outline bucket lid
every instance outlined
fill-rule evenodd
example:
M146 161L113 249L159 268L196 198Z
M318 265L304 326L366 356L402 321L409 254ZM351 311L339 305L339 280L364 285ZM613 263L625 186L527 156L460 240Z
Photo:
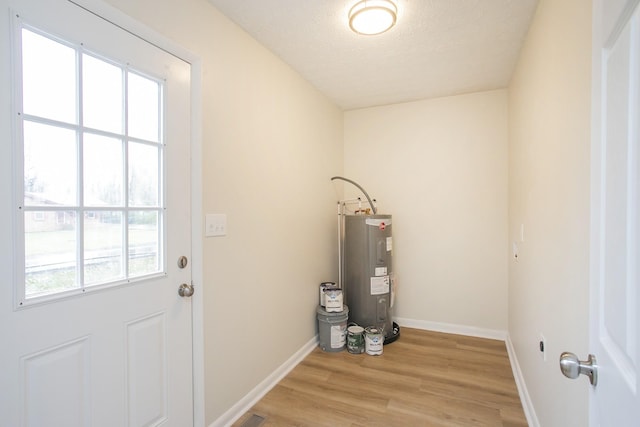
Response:
M364 332L364 328L360 326L356 325L352 325L347 328L348 331L357 334L359 334Z
M342 316L346 314L348 314L349 310L347 306L348 305L343 305L343 310L339 312L330 312L326 311L323 307L319 305L316 310L318 315L319 314L325 316Z

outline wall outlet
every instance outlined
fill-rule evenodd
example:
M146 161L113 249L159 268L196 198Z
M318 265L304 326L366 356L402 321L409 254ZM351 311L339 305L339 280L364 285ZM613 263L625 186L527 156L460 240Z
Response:
M546 356L547 352L546 343L547 345L546 340L543 334L541 333L540 332L538 343L538 349L542 360L546 362Z

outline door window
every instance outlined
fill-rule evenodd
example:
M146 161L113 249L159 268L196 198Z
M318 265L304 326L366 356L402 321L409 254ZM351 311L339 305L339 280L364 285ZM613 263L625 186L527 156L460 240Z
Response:
M17 254L24 254L18 274L18 305L82 293L90 290L128 283L164 273L163 120L163 81L144 74L78 45L66 42L21 22L16 30L17 96L17 127L16 150L18 209Z

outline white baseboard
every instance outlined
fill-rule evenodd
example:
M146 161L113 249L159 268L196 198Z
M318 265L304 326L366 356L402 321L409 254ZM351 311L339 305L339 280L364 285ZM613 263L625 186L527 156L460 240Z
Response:
M243 415L265 395L312 351L318 346L318 336L316 335L279 367L246 395L212 423L209 427L226 427L231 425Z
M527 389L518 361L515 350L509 336L508 335L505 343L506 345L514 377L524 411L529 427L540 427L534 407Z
M502 330L497 330L481 328L470 326L444 323L428 321L403 318L394 318L396 322L400 326L446 333L470 336L500 340L505 341L507 337L507 332Z

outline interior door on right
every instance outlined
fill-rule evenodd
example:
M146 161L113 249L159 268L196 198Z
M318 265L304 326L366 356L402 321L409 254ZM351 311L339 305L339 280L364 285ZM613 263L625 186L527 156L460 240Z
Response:
M638 258L640 254L640 149L639 145L640 83L640 10L637 0L595 0L593 9L594 35L594 79L592 175L592 269L591 338L592 352L598 359L598 384L592 389L591 414L591 426L637 426L640 421L640 356L639 352L640 334L638 311L640 304Z

